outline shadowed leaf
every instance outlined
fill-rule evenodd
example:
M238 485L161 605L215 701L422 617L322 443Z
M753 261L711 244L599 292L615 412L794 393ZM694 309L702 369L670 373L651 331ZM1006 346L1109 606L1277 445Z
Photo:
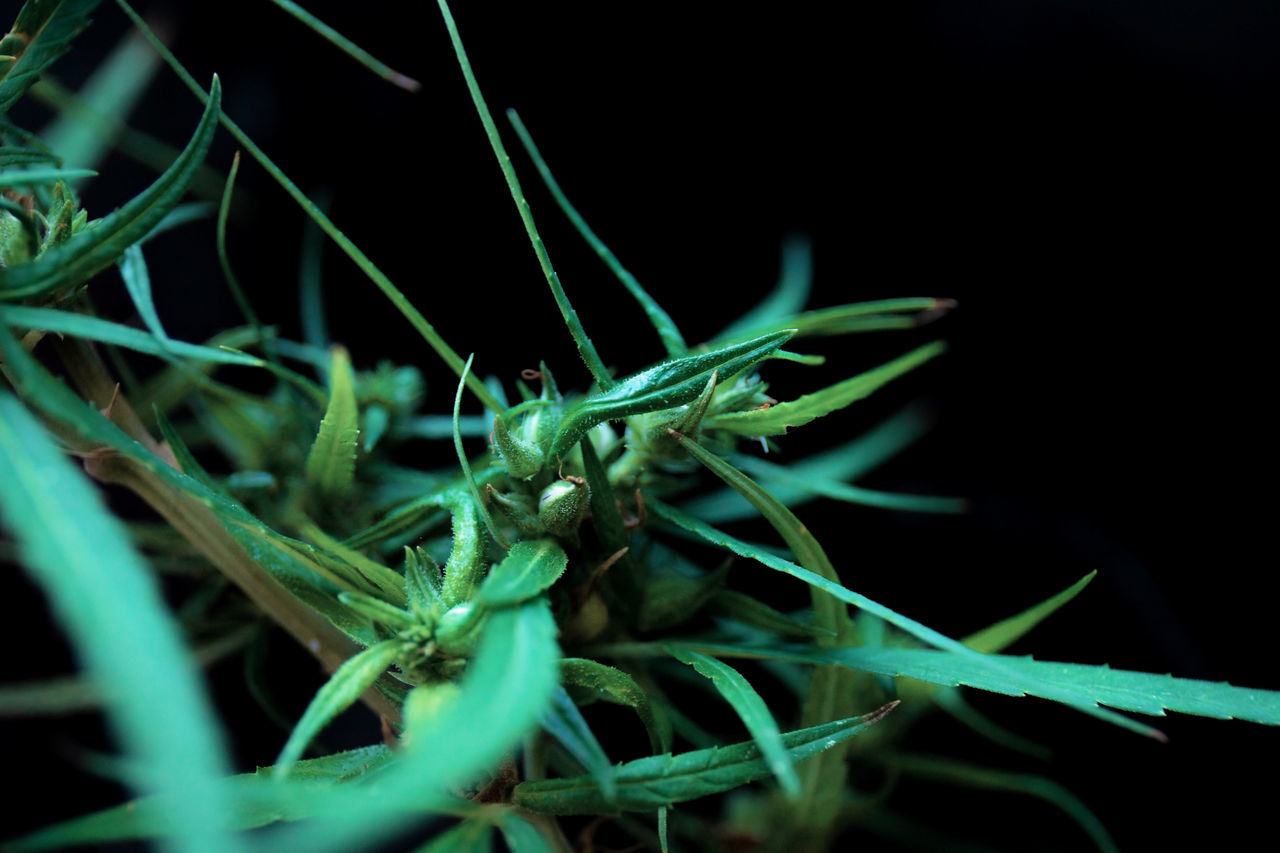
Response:
M95 221L61 245L47 251L37 259L10 267L0 268L0 299L17 300L80 284L115 261L127 247L145 237L179 202L206 153L217 125L222 89L215 74L207 100L206 109L190 141L174 163L149 187L113 213Z

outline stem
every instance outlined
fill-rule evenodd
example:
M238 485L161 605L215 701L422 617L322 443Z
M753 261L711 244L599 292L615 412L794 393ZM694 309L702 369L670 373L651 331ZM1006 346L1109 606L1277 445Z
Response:
M319 614L296 599L256 564L206 506L161 481L135 461L115 454L86 461L86 470L101 482L121 485L138 495L242 591L264 613L283 628L319 660L329 673L359 651L358 646ZM82 395L91 401L111 402L111 420L163 460L173 457L151 436L92 350L83 341L52 338L53 346ZM401 715L393 703L371 688L361 699L376 713L398 723Z

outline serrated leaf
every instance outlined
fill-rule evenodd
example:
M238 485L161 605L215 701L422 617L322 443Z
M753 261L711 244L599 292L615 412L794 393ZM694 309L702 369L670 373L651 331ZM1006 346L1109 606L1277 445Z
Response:
M395 660L410 647L404 640L392 639L371 646L343 663L317 693L290 735L275 764L272 775L277 779L286 777L311 740L334 718L357 701Z
M883 365L816 392L762 409L718 415L709 420L705 426L747 436L783 435L790 428L803 425L838 410L866 397L883 386L945 351L943 342L935 342L920 347Z
M782 331L710 351L667 361L624 379L605 392L582 400L566 409L548 454L552 458L563 456L593 427L602 422L675 407L693 401L704 391L710 372L718 370L725 379L749 369L785 343L791 336L790 331Z
M838 601L853 605L882 619L909 634L931 645L977 658L982 655L920 623L820 575L762 549L736 539L682 512L655 500L651 500L647 503L650 512L713 543L768 567L800 579L817 589L825 592ZM691 450L698 446L686 442L686 447ZM716 458L717 464L729 466Z
M1222 719L1238 719L1270 725L1280 725L1280 691L1239 687L1222 682L1211 682L1149 673L1113 669L1108 666L1040 661L1029 656L979 655L920 649L855 647L832 649L815 649L798 646L728 646L698 642L664 643L668 646L728 656L741 656L843 666L892 677L905 677L950 687L962 685L1010 696L1034 696L1059 702L1085 712L1100 705L1159 717L1170 711Z
M477 602L489 607L503 607L517 604L537 596L549 588L565 572L568 558L563 548L554 538L516 542L502 560L491 567L476 596Z
M179 804L164 816L166 828L176 834L177 850L218 852L240 849L220 824L225 802L213 781L228 768L218 725L180 635L145 564L129 543L126 532L106 509L100 497L62 455L40 424L10 394L0 392L0 519L21 546L25 568L44 589L84 665L106 695L109 721L120 741L148 770L137 785L140 793L167 792L180 793ZM157 726L157 709L164 709L166 724Z
M1107 853L1118 853L1119 849L1103 824L1084 802L1058 783L1039 775L1009 772L938 756L897 753L887 761L890 767L907 775L939 782L984 790L1011 792L1044 800L1059 809L1077 823L1089 836L1098 849Z
M355 379L349 356L345 348L336 345L331 351L329 401L315 440L306 460L306 475L308 483L320 496L332 497L344 495L353 486L355 460L359 436L359 414L355 390Z
M513 791L513 804L540 813L563 815L594 814L618 810L647 811L700 797L723 792L769 776L771 772L756 743L749 741L725 747L711 748L679 754L648 757L621 764L616 769L618 793L615 803L605 803L592 777L521 782ZM866 715L840 720L783 734L782 741L792 761L797 762L823 751L858 734L884 717L897 703L893 703Z
M220 84L215 74L205 111L189 143L170 167L154 183L116 211L94 222L59 246L46 251L37 259L10 267L0 268L0 300L17 300L80 284L115 261L127 247L145 237L180 200L204 158L217 125L221 95Z
M456 801L445 790L469 781L474 775L497 764L541 720L558 679L559 651L555 641L556 626L546 601L541 599L493 611L461 683L458 698L432 720L433 725L417 730L411 744L401 752L396 763L381 774L376 790L336 789L320 817L306 824L283 829L261 840L271 849L330 853L371 845L403 829L416 813Z
M783 744L777 724L764 701L746 679L735 669L719 660L697 652L675 649L671 653L681 662L691 666L711 681L746 726L771 771L788 797L794 799L800 795L800 782L790 756Z
M610 802L616 794L616 784L613 777L613 766L572 698L560 687L554 691L551 703L542 721L543 728L580 764L584 767L596 782L605 800Z
M660 338L669 357L685 356L689 348L671 317L638 282L587 224L585 220L567 199L515 110L509 108L507 116L548 189L559 207L583 238L610 269L641 307Z
M796 508L820 496L815 492L792 482L811 479L838 482L854 480L882 464L921 437L932 426L932 421L921 407L911 406L884 420L867 433L832 449L790 462L786 467L789 480L770 479L767 485L770 493L785 506ZM712 524L752 517L757 512L736 490L726 487L683 503L682 508L687 512Z
M12 57L11 61L0 63L0 117L4 116L47 67L68 50L71 39L89 23L89 15L99 0L27 0L19 12L12 29L0 42L0 54Z
M630 675L613 667L589 659L579 658L566 658L561 661L561 678L565 686L580 704L585 704L589 698L633 708L643 723L649 736L651 747L655 754L671 751L672 741L671 723L652 703L649 697Z

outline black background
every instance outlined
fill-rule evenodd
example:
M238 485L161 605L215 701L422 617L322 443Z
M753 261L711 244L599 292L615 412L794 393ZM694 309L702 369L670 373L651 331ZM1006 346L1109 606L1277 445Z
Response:
M535 4L474 0L454 10L491 107L517 106L571 200L695 341L710 336L772 287L784 234L806 232L815 245L815 305L910 294L955 297L960 309L927 329L814 344L828 366L770 368L775 397L797 396L938 336L952 343L950 354L855 410L782 441L793 455L855 435L912 398L926 398L940 418L931 436L864 481L865 486L970 496L974 511L961 519L904 516L854 507L810 508L801 514L834 556L848 585L954 636L974 630L1098 570L1088 592L1016 648L1047 657L1280 688L1272 661L1274 426L1263 405L1271 379L1272 306L1277 85L1276 7L1246 2L1001 2L786 5L763 9L687 4ZM434 3L310 3L321 17L425 85L413 96L382 83L265 2L144 4L198 79L221 74L225 108L305 191L331 190L335 220L480 370L507 378L545 358L566 386L586 383L466 94ZM974 697L992 717L1056 749L1048 767L1003 751L940 718L921 728L916 747L1054 776L1082 796L1130 851L1192 841L1241 842L1269 825L1280 736L1259 726L1182 717L1157 721L1172 741L1162 746L1035 700ZM662 355L639 312L557 214L525 158L511 150L560 275L607 362L631 371ZM256 165L244 163L230 245L238 271L263 315L296 336L296 261L304 217ZM382 357L420 365L429 379L428 409L445 411L454 383L409 326L333 246L325 263L333 332L366 368ZM962 838L999 840L1010 849L1085 849L1086 840L1054 812L1019 798L908 786L897 804ZM196 341L235 317L216 268L211 226L196 225L148 248L159 309L172 335ZM162 70L130 124L179 144L196 124L199 106ZM5 745L61 773L70 744L101 744L89 720L69 727L6 722ZM17 822L27 827L111 797L111 789L62 781L35 789ZM102 5L95 24L55 72L74 86L128 26L113 4ZM269 763L282 740L232 698L222 699L243 768ZM150 173L115 155L84 200L96 216L145 186ZM119 282L104 274L94 296L127 318ZM221 133L207 163L225 172L235 144ZM42 632L8 633L11 650L49 643ZM39 128L45 114L25 103L14 119ZM233 692L236 672L214 673L215 683ZM14 661L15 677L49 669ZM18 603L38 609L39 595L24 591Z

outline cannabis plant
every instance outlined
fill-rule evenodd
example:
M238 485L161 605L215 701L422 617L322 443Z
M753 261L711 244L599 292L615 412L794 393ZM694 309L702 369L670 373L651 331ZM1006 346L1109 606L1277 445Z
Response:
M560 187L519 115L492 116L445 0L438 2L467 89L580 363L530 363L520 376L484 376L484 337L415 303L223 112L220 80L197 82L125 0L115 3L191 92L193 132L143 191L109 214L85 209L78 189L111 144L153 161L160 144L105 121L133 88L129 63L110 65L77 95L39 78L87 23L96 0L27 0L0 47L0 354L8 389L0 393L0 514L20 564L41 587L80 657L84 681L6 687L4 706L28 712L100 704L129 760L97 763L136 791L139 799L13 839L6 849L36 850L148 837L188 851L370 849L393 838L423 851L488 850L498 835L514 851L595 849L596 838L660 850L825 850L847 831L895 833L893 784L908 776L1029 794L1057 805L1099 849L1114 848L1106 829L1075 796L1049 780L910 751L912 723L941 710L1007 747L1030 748L967 705L964 689L1042 698L1149 737L1159 733L1121 712L1194 714L1280 725L1280 693L1001 653L1086 587L1092 575L1030 608L957 640L850 588L850 543L824 548L802 521L806 503L819 498L914 513L961 512L963 502L944 496L889 493L850 484L920 434L923 419L911 409L863 436L793 462L807 423L834 416L944 352L937 340L828 386L771 396L768 379L777 362L821 363L808 348L824 339L944 326L953 301L928 295L809 308L808 247L792 240L777 290L745 313L718 296L714 307L738 318L704 342L687 337L678 310L663 308L603 243ZM304 258L302 341L263 324L237 277L227 241L239 156L209 204L207 150L222 127L389 300L458 380L426 409L423 372L330 342L313 239ZM195 661L249 650L262 619L283 628L331 674L290 729L271 765L235 776ZM656 364L623 376L610 367L608 337L594 344L551 263L506 144L512 143L651 328ZM198 345L170 336L155 305L145 247L175 228L209 228L244 322ZM363 747L335 752L317 746L329 723L360 702L377 714ZM275 2L394 86L417 87L293 3ZM9 108L29 93L58 108L60 120L39 136L7 121ZM94 288L118 275L141 324L118 323L95 311ZM426 470L410 462L422 438L444 442L453 464ZM140 497L149 511L111 514L94 482ZM172 608L160 594L157 573L183 574ZM807 589L808 607L786 609L784 589ZM447 341L478 340L466 358Z

